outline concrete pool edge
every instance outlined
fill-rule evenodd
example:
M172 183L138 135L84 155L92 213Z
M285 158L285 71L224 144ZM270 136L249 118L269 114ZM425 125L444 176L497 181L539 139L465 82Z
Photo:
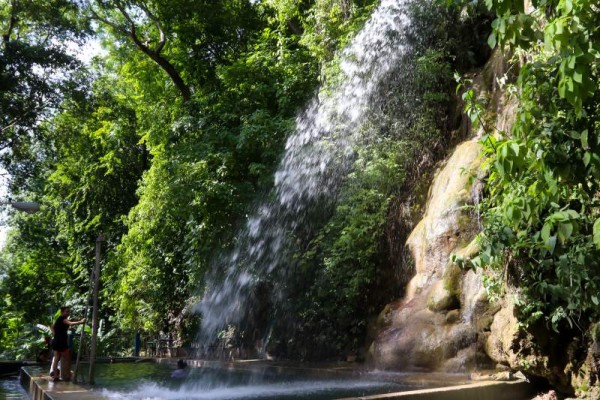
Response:
M403 392L375 395L343 398L338 400L469 400L522 400L529 399L536 395L532 385L525 381L481 381L472 383L429 389L420 389ZM31 400L97 400L105 399L107 398L82 386L67 382L54 383L49 381L46 376L37 376L26 367L22 367L20 374L20 381L21 385Z
M48 380L46 376L37 376L30 371L26 367L22 367L20 371L19 382L31 400L103 400L107 398L93 392L82 386L69 382L52 382Z
M535 396L535 391L532 385L526 381L520 380L507 382L497 381L484 381L461 385L430 389L424 389L395 393L367 396L345 398L336 400L444 400L508 400L529 399Z

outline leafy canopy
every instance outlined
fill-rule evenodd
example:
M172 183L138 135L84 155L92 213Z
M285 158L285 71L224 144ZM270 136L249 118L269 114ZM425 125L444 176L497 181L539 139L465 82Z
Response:
M563 326L584 328L590 321L598 318L600 281L598 264L600 245L600 231L598 194L600 174L600 135L598 115L600 108L599 78L600 34L597 29L600 19L597 7L593 1L533 1L531 9L526 10L524 1L485 1L486 6L496 15L489 43L516 55L523 64L516 85L508 91L519 97L519 107L511 133L491 132L483 139L488 172L485 200L481 203L485 226L481 236L482 252L473 262L477 266L488 266L498 271L498 278L489 280L491 289L502 290L498 280L503 276L515 285L522 295L518 303L524 325L544 321L556 330ZM471 93L466 99L473 119L485 118Z

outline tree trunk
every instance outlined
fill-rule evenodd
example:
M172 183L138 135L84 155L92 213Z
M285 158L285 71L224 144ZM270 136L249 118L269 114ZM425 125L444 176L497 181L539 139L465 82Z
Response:
M162 69L167 73L175 85L178 89L185 103L191 99L191 92L189 87L183 80L173 65L166 59L158 54L157 54L144 45L135 38L134 39L135 44L146 54Z

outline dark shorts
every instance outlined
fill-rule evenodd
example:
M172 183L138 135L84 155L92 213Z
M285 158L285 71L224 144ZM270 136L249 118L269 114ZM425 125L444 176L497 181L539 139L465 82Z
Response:
M66 341L57 341L53 339L51 343L51 346L54 351L63 352L67 350L68 350L68 345Z

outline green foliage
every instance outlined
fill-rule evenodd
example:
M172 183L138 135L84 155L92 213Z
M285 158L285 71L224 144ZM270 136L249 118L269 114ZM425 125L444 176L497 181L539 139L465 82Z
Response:
M43 204L40 212L30 216L15 216L12 223L16 228L4 251L6 255L5 273L0 284L0 293L11 309L22 316L24 322L37 323L45 312L66 303L80 311L86 299L89 286L89 272L93 263L93 248L97 235L102 231L108 238L108 255L114 243L118 242L123 230L122 217L136 201L135 188L146 161L145 149L138 145L135 114L106 91L110 86L110 81L98 80L91 95L84 100L74 99L63 104L64 110L49 123L37 127L50 151L47 158L39 161L45 174L43 191L36 200ZM115 279L114 272L104 268L102 279L108 283ZM110 285L106 285L106 296L110 296Z
M581 328L598 318L600 279L598 264L598 192L600 173L598 118L600 99L596 90L598 79L598 15L587 1L534 2L534 11L524 14L523 2L486 2L498 17L494 23L495 36L500 44L519 54L526 49L528 62L522 67L516 88L520 105L510 137L502 133L485 137L484 142L488 172L485 199L482 204L484 230L481 236L482 251L473 263L496 269L518 287L523 296L518 301L522 321L526 325L542 320L556 330L564 326ZM517 34L522 28L522 22L530 26L524 35ZM496 283L492 283L497 290L501 287Z
M31 325L38 323L48 325L52 324L52 313L57 304L61 304L64 297L73 297L73 289L68 285L69 273L58 243L51 237L55 232L47 228L46 224L39 224L43 220L47 221L49 215L43 215L35 221L30 218L23 218L18 221L22 234L18 239L14 234L9 236L4 250L0 256L0 307L3 317L0 321L0 355L3 359L24 358L34 359L43 346L40 340L44 338ZM19 239L27 241L25 245Z
M298 339L300 348L306 358L324 354L339 355L346 351L356 351L362 344L368 317L376 312L381 302L388 299L375 289L387 286L381 281L385 276L381 263L383 234L391 198L405 179L403 165L408 160L401 158L407 147L407 143L394 143L390 140L361 150L353 172L348 178L332 217L311 242L307 250L300 257L301 278L307 279L308 288L301 285L295 290L306 290L297 294L300 307L297 311L302 322Z
M102 265L100 309L106 348L125 346L122 333L140 329L149 334L170 332L180 337L195 322L188 312L211 260L235 243L235 233L254 203L272 188L273 171L281 155L284 141L294 127L295 116L319 86L332 89L341 77L337 72L340 52L362 26L377 2L371 0L263 1L122 0L77 2L56 0L1 3L2 29L11 33L0 54L0 97L1 145L14 178L11 196L39 201L43 205L38 215L11 215L12 233L1 259L0 304L7 318L0 322L0 352L13 348L27 325L46 318L46 314L65 302L81 313L88 292L94 242L101 231L107 238ZM296 334L278 330L275 340L293 342L295 356L323 350L334 356L362 345L368 317L392 297L393 262L388 260L384 234L392 206L404 200L418 178L445 153L451 99L451 70L468 68L477 62L476 49L481 40L468 18L459 18L458 10L414 1L411 5L416 32L408 38L415 54L391 72L382 107L365 121L365 128L375 131L377 140L357 149L352 172L344 181L338 202L318 211L322 219L307 227L293 265L300 271L287 310L269 310L280 315L289 311L294 318ZM88 36L102 42L107 54L99 56L87 69L74 61L63 45ZM17 15L19 24L10 28L10 15Z
M464 79L456 72L454 76L458 84L456 88L456 93L458 94L462 91L461 97L464 104L464 111L474 126L478 126L483 123L482 118L485 111L485 107L479 100L474 90L470 87L473 82L469 79Z
M39 148L40 134L37 129L41 120L49 115L60 103L66 94L76 95L83 78L78 71L79 64L70 53L67 43L75 46L80 43L88 31L86 23L80 19L77 7L71 2L64 0L13 0L0 2L0 30L3 34L0 38L0 163L11 175L11 190L16 192L20 189L26 191L28 185L33 185L31 177L39 173L37 160L44 155L45 148Z
M309 12L306 18L305 31L301 41L318 59L325 60L332 60L337 50L343 49L360 29L370 14L377 2L370 0L366 1L332 0L322 0L316 2Z
M572 105L578 113L582 113L584 101L593 95L595 90L593 65L600 56L600 46L596 39L597 33L595 28L598 23L598 14L591 0L576 1L572 0L538 0L532 2L532 10L525 11L525 0L485 0L485 5L497 15L492 24L493 31L489 38L488 42L492 48L499 44L502 48L507 46L514 50L526 51L530 50L543 52L549 57L555 57L560 60L558 71L558 94ZM545 48L540 49L541 42Z
M296 109L313 90L315 65L305 50L298 49L297 39L286 37L274 27L266 27L251 45L234 63L219 66L216 70L218 90L196 98L192 109L172 109L173 115L161 120L176 119L172 126L154 127L147 139L153 150L152 165L145 175L138 192L139 202L127 219L128 232L119 247L117 264L122 265L114 304L121 312L123 326L142 327L148 330L168 330L181 315L191 294L201 285L210 259L229 246L241 218L254 198L271 185L272 171L279 157L283 140L291 130Z
M379 311L385 303L395 299L403 281L394 265L398 260L386 261L388 254L386 232L391 220L390 211L395 203L404 201L418 182L419 176L415 165L419 164L425 169L443 154L444 144L447 140L444 122L451 100L452 67L443 44L434 41L439 48L431 47L418 57L407 61L413 68L408 76L397 73L395 85L387 88L393 94L382 113L370 116L375 122L372 129L377 129L377 141L356 149L357 153L352 172L347 176L331 216L297 256L298 264L295 283L290 297L295 300L291 312L296 315L297 321L292 339L287 335L289 346L288 351L295 357L307 358L338 357L346 353L355 353L363 347L369 319ZM419 12L434 13L439 10L434 8ZM449 21L438 15L437 23ZM398 65L399 71L406 71L403 65ZM413 110L405 109L409 103Z

